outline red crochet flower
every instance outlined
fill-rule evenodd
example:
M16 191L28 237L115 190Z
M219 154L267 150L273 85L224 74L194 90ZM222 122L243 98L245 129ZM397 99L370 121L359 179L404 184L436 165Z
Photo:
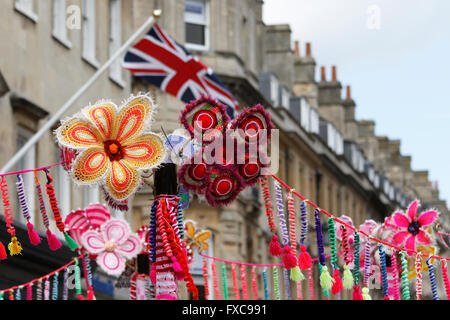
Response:
M397 232L393 235L393 243L396 245L404 245L407 250L415 251L416 245L416 241L421 244L426 245L430 245L432 241L430 236L423 228L431 225L437 220L439 213L433 210L426 211L419 216L417 214L417 210L420 202L416 200L408 207L408 213L406 214L399 212L394 213L393 218L393 222L397 228Z

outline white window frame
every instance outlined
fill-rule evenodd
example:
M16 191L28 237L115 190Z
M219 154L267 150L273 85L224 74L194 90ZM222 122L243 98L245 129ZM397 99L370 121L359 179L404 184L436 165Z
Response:
M202 25L205 27L205 44L203 45L196 44L187 42L185 38L185 44L186 48L199 51L205 51L209 50L210 46L210 7L209 0L185 0L186 5L188 2L201 4L199 3L204 3L205 16L205 20L206 21L202 22L195 20L191 20L187 17L186 16L186 12L185 10L184 19L184 23L190 23Z
M53 0L53 29L52 36L62 44L69 49L72 48L72 44L68 38L66 23L66 0Z
M82 0L82 15L83 19L82 28L82 42L83 46L82 51L82 58L94 67L99 69L100 65L96 57L96 1L88 0Z
M109 34L110 38L109 51L110 56L116 53L120 48L122 44L122 9L121 11L122 4L122 0L109 0ZM121 63L122 57L119 57L111 64L109 76L112 81L117 84L123 88L127 85L122 76L122 67Z
M19 12L31 20L36 23L38 22L38 17L34 10L34 0L14 0L14 6L15 10Z
M281 106L289 110L290 94L288 90L284 87L281 87Z
M273 75L271 75L270 78L270 97L272 101L273 106L276 107L279 105L279 82L277 78Z
M30 211L31 221L34 224L35 211L36 207L35 202L35 182L34 173L30 172L24 173L22 175L27 203ZM19 161L18 166L18 171L26 170L36 168L36 145L33 145L25 154ZM18 140L23 139L27 140L31 138L33 134L29 131L21 127L18 127ZM19 218L19 221L26 223L20 208L18 205L19 210L17 218ZM21 147L18 143L18 149Z
M305 98L301 98L300 103L300 116L301 126L308 132L312 131L311 130L311 126L310 111L311 108Z
M312 133L319 134L320 128L320 121L318 112L314 109L315 108L310 107L310 130Z

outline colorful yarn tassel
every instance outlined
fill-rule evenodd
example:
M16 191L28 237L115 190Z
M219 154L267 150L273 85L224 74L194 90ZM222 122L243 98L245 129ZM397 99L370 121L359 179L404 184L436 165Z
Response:
M437 284L434 266L433 265L431 262L431 258L428 258L426 261L428 268L430 281L433 299L434 300L439 300L438 292L437 288Z
M16 184L16 186L18 194L18 198L20 206L23 216L27 222L27 226L29 239L31 244L35 245L39 244L41 240L37 231L35 230L33 225L30 220L31 220L30 210L27 201L25 193L23 179L22 177L19 173L17 176L18 181Z
M310 254L306 251L306 247L305 245L301 245L300 247L299 262L299 268L302 270L306 270L312 268L312 260Z
M353 283L354 281L352 273L349 268L347 264L345 265L344 266L343 284L344 289L350 289L353 287Z
M334 280L331 276L326 265L323 265L322 268L320 276L320 284L323 290L329 291L332 287L334 282Z
M402 290L403 300L410 300L410 293L408 281L408 263L406 259L406 252L401 250L400 254L401 268L402 268L401 272L402 284Z
M10 251L10 255L16 255L21 253L22 247L15 234L15 229L13 223L13 218L12 211L10 205L8 193L8 189L6 181L3 175L1 180L0 185L2 193L2 199L4 207L5 217L5 221L7 226L7 230L11 237L11 241L8 245L8 250Z
M334 272L333 281L334 279L333 284L331 290L332 294L335 295L339 294L344 288L343 285L343 283L339 275L340 274L339 269L335 269Z
M353 300L364 300L361 290L360 286L355 284L353 287L353 296L352 294Z
M372 299L369 293L369 288L365 287L362 290L362 294L363 300L372 300Z
M283 264L286 269L291 269L297 266L297 260L294 254L291 253L291 247L287 245L284 247Z
M442 259L441 262L442 275L445 287L447 298L447 300L450 300L450 284L447 267L447 263L446 260Z
M3 243L0 242L0 260L2 260L7 259L7 255L6 250L3 244Z

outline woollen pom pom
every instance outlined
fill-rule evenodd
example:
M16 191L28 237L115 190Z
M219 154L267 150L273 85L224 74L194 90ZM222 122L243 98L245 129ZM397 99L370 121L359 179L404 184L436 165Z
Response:
M171 257L173 270L176 272L181 272L183 271L181 267L181 266L177 260L175 256L173 256Z
M273 256L281 256L283 255L283 251L278 240L278 236L274 234L270 243L270 254Z
M334 280L331 276L328 270L327 266L323 266L322 269L322 271L320 275L320 284L323 290L327 290L327 291L331 289L334 282Z
M290 269L290 279L294 281L295 282L299 282L305 279L305 278L300 269L298 266L294 266L296 267Z
M345 289L351 289L353 286L353 277L352 273L348 267L348 265L344 265L344 266L343 285Z
M47 229L46 232L47 236L47 240L50 250L54 251L60 248L62 244L60 242L56 236L49 230L51 229Z
M307 251L306 252L306 247L305 245L301 245L300 248L301 252L299 256L299 263L298 263L301 270L310 269L312 266L312 261L311 257Z
M288 269L294 268L297 264L297 260L295 256L291 253L291 247L287 245L284 247L284 251L285 253L283 257L283 263L285 268Z
M41 241L41 240L37 231L33 229L35 228L34 227L32 223L28 222L27 224L28 234L30 241L30 243L34 245L38 245Z
M362 294L363 300L372 300L371 296L369 294L369 289L366 287L365 286L362 290Z
M11 241L8 245L8 248L10 252L10 255L16 255L21 253L22 249L22 247L20 243L14 235L11 239Z
M6 251L4 246L0 241L0 260L3 260L7 258L7 256Z
M332 285L331 291L333 295L336 295L343 290L343 284L341 279L339 276L340 273L338 269L335 269L333 278L334 280L333 287Z
M353 287L353 300L363 300L363 296L362 295L360 286L355 284Z

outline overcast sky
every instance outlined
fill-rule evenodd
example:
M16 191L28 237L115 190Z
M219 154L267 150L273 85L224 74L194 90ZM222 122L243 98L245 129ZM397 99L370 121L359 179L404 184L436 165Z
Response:
M300 40L300 52L303 56L305 42L312 42L312 52L317 64L317 72L323 64L327 69L327 79L331 77L331 65L336 65L338 80L344 85L351 85L353 98L357 104L356 119L372 119L376 121L375 134L401 140L401 154L412 156L412 169L417 170L429 170L430 180L439 182L440 198L450 201L450 98L450 1L446 0L344 0L264 0L264 20L266 24L289 23L292 30L292 40Z

